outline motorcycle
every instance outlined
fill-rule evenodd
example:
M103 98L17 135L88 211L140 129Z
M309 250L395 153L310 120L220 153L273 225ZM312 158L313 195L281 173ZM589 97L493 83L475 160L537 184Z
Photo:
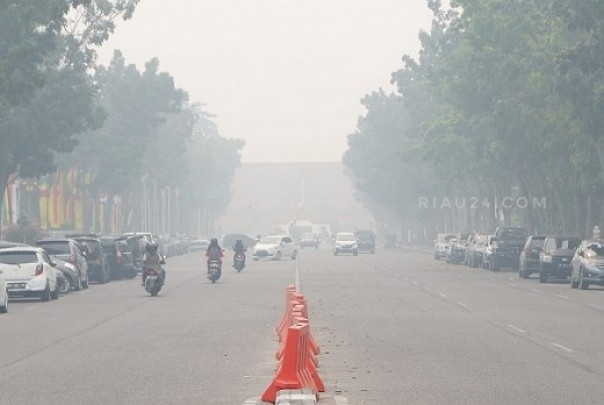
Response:
M146 291L152 295L153 297L157 296L163 284L161 278L160 274L156 271L152 269L145 269L146 275L145 282L144 286Z
M209 260L208 263L209 270L208 273L208 279L213 283L214 283L220 278L221 274L221 262L218 260Z
M233 266L239 273L245 266L245 255L243 252L239 252L234 255L234 261Z

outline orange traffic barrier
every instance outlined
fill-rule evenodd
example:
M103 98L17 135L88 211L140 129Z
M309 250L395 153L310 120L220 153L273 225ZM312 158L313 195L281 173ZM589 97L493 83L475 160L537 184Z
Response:
M308 318L303 315L308 312L305 310L305 305L298 304L294 306L292 312L294 324L305 323L309 324ZM318 360L314 351L312 343L314 340L310 331L310 325L309 327L309 357L315 367L318 367ZM275 354L275 359L280 360L282 356L285 349L285 337L281 339L281 343L280 347Z
M264 402L275 403L277 392L281 390L290 389L311 389L318 400L318 389L309 367L309 327L308 323L302 323L288 328L286 339L285 348L283 352L282 360L278 368L273 381L261 397Z
M288 309L289 307L289 303L293 298L292 294L296 292L296 288L294 284L291 284L286 287L285 302L285 311L283 316L279 324L276 329L277 335L281 337L282 331L288 327L289 319Z

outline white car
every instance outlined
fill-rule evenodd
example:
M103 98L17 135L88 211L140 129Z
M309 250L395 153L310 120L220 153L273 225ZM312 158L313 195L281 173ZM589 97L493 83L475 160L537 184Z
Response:
M8 312L8 297L7 286L6 282L3 277L3 271L1 267L0 268L0 313L4 313Z
M0 249L0 265L3 272L2 276L6 282L9 297L20 297L24 298L33 297L38 297L44 301L59 298L59 285L56 270L52 267L53 262L45 250L41 248L31 247L15 247L15 248Z
M346 232L337 233L333 249L333 254L336 255L343 253L350 253L357 256L359 251L358 248L358 243L356 237L354 233Z
M252 256L254 260L258 260L262 258L274 260L279 260L282 258L290 257L292 260L296 258L297 252L295 245L291 237L283 235L271 235L265 237L258 242L254 247Z

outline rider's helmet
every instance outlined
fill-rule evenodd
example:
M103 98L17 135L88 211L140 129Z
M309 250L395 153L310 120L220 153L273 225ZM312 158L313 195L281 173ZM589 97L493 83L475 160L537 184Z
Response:
M242 240L241 239L237 239L236 241L236 245L242 245Z
M153 253L157 252L158 248L158 244L156 243L148 243L146 246L146 250L151 253Z
M213 245L217 245L218 243L217 238L211 238L210 244Z

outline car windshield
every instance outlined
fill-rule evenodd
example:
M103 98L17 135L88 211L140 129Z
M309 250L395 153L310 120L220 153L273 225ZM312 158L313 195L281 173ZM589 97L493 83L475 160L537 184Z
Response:
M354 234L338 234L336 240L339 241L356 241Z
M0 263L9 264L18 264L37 263L38 259L35 252L0 252Z
M497 239L506 240L513 240L526 239L527 233L525 229L519 228L504 228L498 230L497 234L495 235Z
M37 245L43 248L51 255L70 255L71 253L69 243L68 241L49 241L47 242L38 242Z
M279 236L269 236L264 238L259 242L262 244L275 244L280 243L282 238Z
M574 250L575 249L580 245L582 240L579 238L561 238L557 237L555 241L556 243L556 249L561 249L566 250L570 249Z

